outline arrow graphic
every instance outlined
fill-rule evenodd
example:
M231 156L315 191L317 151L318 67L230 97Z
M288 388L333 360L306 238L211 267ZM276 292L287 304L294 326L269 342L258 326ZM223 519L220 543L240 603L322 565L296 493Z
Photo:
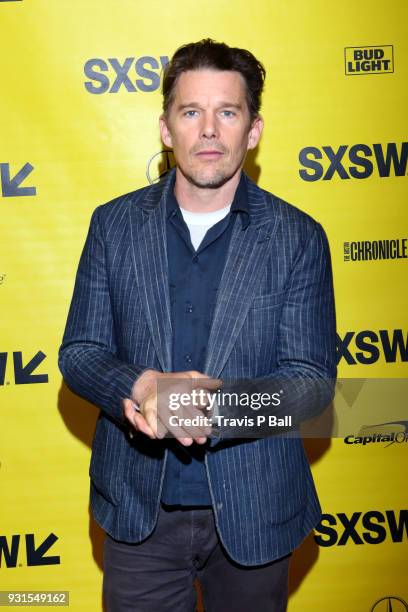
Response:
M10 165L7 163L1 163L0 165L2 188L2 193L3 197L30 196L36 196L36 187L20 187L21 184L32 171L34 168L28 161L13 178L10 178Z
M342 379L337 381L336 385L336 389L344 399L349 407L351 408L354 404L360 392L366 381L366 379Z
M45 554L58 539L58 537L52 533L36 548L35 547L34 534L25 534L26 544L27 566L51 565L60 564L60 556L54 556L44 557Z
M22 352L13 352L14 370L15 384L21 384L46 383L48 382L48 374L31 374L47 356L42 351L38 351L34 357L24 366L22 362Z
M1 351L0 356L0 386L4 384L6 368L7 360L7 353Z

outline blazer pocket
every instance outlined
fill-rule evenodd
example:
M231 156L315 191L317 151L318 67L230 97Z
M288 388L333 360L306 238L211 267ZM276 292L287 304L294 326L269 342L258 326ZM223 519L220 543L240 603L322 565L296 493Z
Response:
M256 454L256 469L258 488L260 495L261 512L266 523L277 525L284 523L293 519L305 509L307 494L307 473L308 467L301 440L293 438L269 438L259 442Z
M116 427L101 415L97 422L92 448L92 452L89 471L91 481L96 490L108 501L113 505L117 505L120 501L123 490L123 455L122 444L123 433Z
M250 307L250 309L257 309L262 308L275 307L279 306L283 303L284 299L284 292L275 293L262 295L254 297Z

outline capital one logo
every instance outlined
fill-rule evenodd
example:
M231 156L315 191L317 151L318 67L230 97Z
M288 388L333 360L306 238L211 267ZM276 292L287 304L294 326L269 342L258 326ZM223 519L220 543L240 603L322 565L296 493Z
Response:
M357 435L349 435L344 438L344 443L348 445L353 445L355 444L365 446L368 444L386 443L386 448L395 444L403 444L408 443L408 421L404 420L399 421L391 421L361 427Z
M371 145L364 144L342 145L336 148L329 146L316 147L310 146L303 148L299 153L299 161L303 168L299 170L300 178L308 183L320 180L330 180L336 177L344 180L351 179L365 179L373 175L375 168L380 178L396 177L405 176L406 172L408 156L408 142L402 142L400 146L394 142L383 145L379 143Z
M158 58L151 56L143 56L138 58L132 57L128 57L123 60L116 58L92 58L86 61L84 65L84 71L85 75L89 80L85 81L84 85L87 91L92 94L115 93L122 91L133 93L138 92L151 92L160 88L160 72L169 61L168 56L161 56Z

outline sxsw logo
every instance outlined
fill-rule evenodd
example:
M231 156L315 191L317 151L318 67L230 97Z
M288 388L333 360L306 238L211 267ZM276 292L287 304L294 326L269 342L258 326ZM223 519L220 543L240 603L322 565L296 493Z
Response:
M340 145L336 150L330 146L315 147L311 146L303 148L299 153L300 164L307 169L300 169L299 174L303 181L312 182L321 180L331 180L335 175L341 179L365 179L371 176L376 168L380 178L395 176L405 176L408 157L408 142L402 142L400 146L394 143L366 145L368 144Z
M394 543L400 543L408 538L408 510L402 510L397 513L391 509L384 512L372 510L364 513L355 511L351 516L341 512L336 514L323 514L320 523L314 530L319 534L314 536L316 543L321 547L342 546L349 544L379 544L389 539Z
M27 162L12 176L9 163L0 163L0 177L2 196L5 197L34 196L36 195L36 187L32 186L21 186L22 184L34 168L31 164Z
M16 385L43 383L48 383L48 374L42 374L34 373L35 371L46 357L46 356L42 351L38 351L31 359L25 359L25 364L23 361L22 351L17 351L13 353L13 363L14 381ZM6 370L8 359L8 352L0 352L0 386L9 385L10 381L5 381Z
M352 331L346 332L343 337L337 334L337 365L343 358L349 366L358 364L369 365L376 363L382 354L387 363L408 362L408 334L404 334L402 329L384 330L377 331L369 330L363 330L358 332ZM350 347L353 339L355 347Z
M394 73L393 45L385 45L383 46L373 46L347 47L344 49L345 65L345 75L351 75L381 74L388 73Z
M89 80L84 83L86 89L90 94L116 93L122 90L133 93L138 91L143 92L151 92L160 88L160 73L163 68L169 61L168 56L160 56L158 59L151 56L143 56L138 58L132 57L128 57L123 61L116 58L108 58L107 60L100 58L93 58L86 61L84 65L84 71L85 75Z
M18 561L21 557L22 540L25 539L25 557L27 566L34 566L55 565L60 564L60 556L54 555L46 555L58 539L54 533L50 533L46 538L39 542L36 540L34 532L22 535L18 534L13 535L9 538L0 534L0 568L15 568L24 564Z

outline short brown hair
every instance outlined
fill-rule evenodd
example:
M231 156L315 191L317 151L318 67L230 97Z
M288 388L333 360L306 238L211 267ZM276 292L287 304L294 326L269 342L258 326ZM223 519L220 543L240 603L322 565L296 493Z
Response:
M252 53L244 49L230 47L224 43L220 43L209 38L184 45L177 49L170 62L165 66L162 86L163 100L163 110L166 114L173 101L175 85L181 73L192 70L197 70L206 68L223 71L237 71L243 76L246 86L246 96L251 120L258 116L261 104L261 97L266 73L263 65Z

